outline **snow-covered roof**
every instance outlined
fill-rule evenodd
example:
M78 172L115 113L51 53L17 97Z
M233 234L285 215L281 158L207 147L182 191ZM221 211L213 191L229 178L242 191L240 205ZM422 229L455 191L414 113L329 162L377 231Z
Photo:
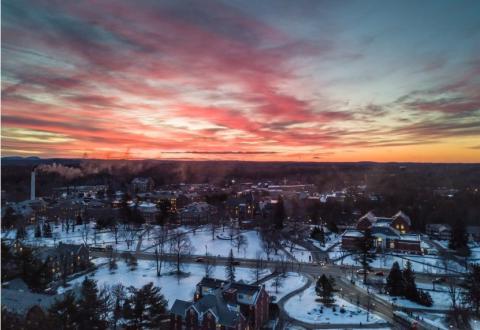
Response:
M358 237L363 237L363 233L361 231L353 229L348 229L341 235L344 237L355 237L360 238Z

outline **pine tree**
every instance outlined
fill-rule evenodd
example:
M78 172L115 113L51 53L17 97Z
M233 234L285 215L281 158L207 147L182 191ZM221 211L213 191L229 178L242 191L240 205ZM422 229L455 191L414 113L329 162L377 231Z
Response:
M418 290L418 297L417 302L420 304L425 306L430 307L433 305L433 301L431 295L427 292L422 290Z
M370 264L376 257L375 253L371 252L373 245L374 238L373 237L370 229L366 229L363 233L363 237L359 240L359 260L362 267L364 271L363 276L364 276L363 281L365 284L367 280L367 272L371 270Z
M321 302L326 305L331 305L334 301L333 297L334 287L331 282L325 275L326 274L322 274L322 275L317 281L316 285L315 290L317 294L320 298Z
M323 245L325 245L325 234L323 226L321 226L319 233L318 241Z
M408 261L407 260L406 267L403 271L403 278L405 286L404 291L404 296L408 299L412 301L418 301L418 292L415 281L415 276L413 271L412 266L410 261Z
M480 264L472 264L469 271L466 276L463 285L466 289L463 295L463 299L465 303L470 305L477 315L480 315L480 284L479 286L480 280Z
M389 295L394 296L400 296L404 294L404 289L405 287L403 279L403 276L399 266L398 262L394 262L392 266L389 274L386 281L387 281L385 288L386 291Z
M39 224L37 224L35 228L35 236L36 238L40 238L42 235L41 228Z
M73 329L75 328L78 317L77 309L74 294L71 292L67 292L63 299L64 300L57 301L52 305L48 311L48 313L51 329Z
M285 213L285 211L283 199L280 195L275 206L274 217L275 227L278 229L282 229L284 225Z
M43 229L44 238L45 237L50 237L48 238L52 237L52 231L51 226L47 223L45 223Z
M468 245L468 239L466 231L466 224L462 221L456 221L452 227L452 233L451 238L449 242L449 248L458 251L456 252L467 257L470 253Z
M25 238L27 235L26 230L24 226L21 226L17 228L16 237L17 240L21 240Z
M233 250L231 248L230 252L225 270L226 272L226 277L230 282L234 282L235 280L235 262L233 254Z
M81 292L82 299L81 297L78 310L79 316L79 329L106 329L107 325L105 321L101 319L100 310L102 306L100 305L102 304L98 296L98 290L97 285L95 281L86 277L82 283Z
M138 290L135 290L132 296L133 308L134 323L143 328L158 328L161 320L164 316L166 312L167 302L161 293L160 288L153 286L152 281Z

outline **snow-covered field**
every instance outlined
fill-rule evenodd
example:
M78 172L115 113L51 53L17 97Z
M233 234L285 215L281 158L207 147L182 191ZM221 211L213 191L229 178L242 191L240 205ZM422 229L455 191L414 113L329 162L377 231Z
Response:
M112 230L95 230L95 222L87 225L77 225L73 231L71 226L68 234L62 224L52 225L52 237L35 237L35 226L26 227L27 235L25 240L29 245L44 246L54 246L60 242L74 244L81 244L86 243L90 246L104 246L111 245L116 251L133 251L137 250L153 252L156 243L155 232L158 226L151 226L148 231L145 226L139 228L135 231L125 230L122 225L118 226L117 241ZM242 231L240 234L247 240L241 247L235 246L235 240L217 238L219 237L228 238L228 227L224 231L218 229L213 238L209 226L199 227L200 228L182 227L177 229L186 232L193 248L192 255L203 255L207 253L224 257L228 256L231 249L237 258L255 259L259 257L272 260L289 259L288 255L280 249L276 254L273 250L267 256L259 232L255 230ZM295 245L291 253L297 261L308 262L311 254L301 246ZM16 230L2 232L2 239L14 239L16 235ZM290 247L291 243L285 242L284 248Z
M381 255L377 255L376 259L371 262L370 265L375 268L390 269L394 262L398 262L402 269L408 260L412 263L413 270L418 273L443 274L450 272L450 271L463 272L464 268L458 263L451 261L447 261L447 270L445 270L445 261L440 258L441 257L426 255L400 254L390 255L383 254ZM329 257L332 259L336 259L335 264L340 265L349 265L360 266L360 264L353 255L347 255L347 252L342 252L339 247L335 247L333 251L329 252Z
M336 244L339 243L341 237L342 236L337 234L331 233L330 235L326 235L326 241L324 245L323 245L318 241L314 239L309 239L309 240L312 244L318 248L323 251L326 251Z
M308 280L301 274L292 272L287 272L284 277L280 275L278 282L274 279L271 279L265 282L265 287L267 291L271 297L275 297L275 301L282 299L286 295L291 292L303 286ZM278 283L277 287L275 286L275 282Z
M367 313L367 311L350 303L335 295L335 311L330 307L325 307L322 303L316 302L317 296L315 292L315 288L313 284L303 292L291 298L286 302L285 307L286 312L292 317L298 320L313 324L325 323L334 324L364 324L384 323L385 321L376 315L371 313ZM344 313L339 312L342 307L346 310Z
M110 286L120 283L126 287L133 286L138 288L150 282L159 287L167 300L170 308L176 299L192 300L196 284L203 278L205 273L203 264L184 264L183 272L188 272L189 276L183 276L169 275L170 269L168 265L163 266L161 278L156 276L156 266L154 262L149 260L138 260L138 265L135 271L130 269L123 260L117 260L118 269L114 270L113 273L109 270L108 265L104 265L92 273L87 276L97 281L99 286L106 284ZM251 270L247 268L236 267L236 281L243 280L246 282L252 282L254 277ZM225 279L225 267L221 266L216 266L210 277ZM72 285L79 284L84 280L85 275L68 282ZM107 263L107 259L103 258L94 259L96 264ZM268 276L269 272L266 272L264 276Z
M67 234L66 227L62 227L62 224L55 225L51 224L52 232L52 237L35 237L35 226L27 226L26 231L27 235L25 239L25 242L31 245L38 246L53 246L59 243L59 242L71 244L83 244L85 243L92 246L102 246L111 245L114 249L126 251L127 250L133 251L136 249L139 237L143 231L142 229L131 233L123 230L122 226L119 226L117 240L118 244L116 244L114 232L107 230L95 230L95 223L92 222L86 225L76 225L74 229L71 225ZM2 239L12 239L16 237L16 230L15 229L3 232L2 233Z

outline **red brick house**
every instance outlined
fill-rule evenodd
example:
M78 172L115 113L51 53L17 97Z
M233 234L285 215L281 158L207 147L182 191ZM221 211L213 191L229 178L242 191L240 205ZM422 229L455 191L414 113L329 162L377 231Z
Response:
M380 225L388 225L403 234L409 232L411 227L411 221L409 217L405 213L401 211L397 212L394 216L390 217L379 217L375 215L371 210L363 216L357 221L356 228L359 230L363 231L377 224Z
M391 227L387 224L379 222L373 225L370 229L374 239L373 244L376 249L386 251L390 251L411 253L420 254L422 253L420 237L418 235L408 234L402 234L394 228ZM364 235L364 231L353 229L348 229L342 235L342 248L345 250L357 250L360 243Z
M203 278L201 282L197 284L197 288L192 302L176 300L171 309L170 329L174 330L179 329L229 329L233 330L260 329L269 320L269 298L268 294L263 286L250 285L239 282L230 282L209 278Z

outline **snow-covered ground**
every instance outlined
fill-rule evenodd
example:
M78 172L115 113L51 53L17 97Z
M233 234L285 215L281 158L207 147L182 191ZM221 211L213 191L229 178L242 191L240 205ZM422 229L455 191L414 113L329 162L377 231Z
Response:
M126 287L133 286L138 288L150 282L159 287L167 300L170 308L176 299L192 300L196 285L204 276L205 273L203 264L184 264L183 272L189 272L189 276L179 276L169 274L171 268L167 265L162 266L162 277L156 277L156 266L154 262L149 260L138 260L138 265L136 270L131 270L123 260L118 260L117 263L118 268L112 272L109 269L107 264L101 266L95 271L87 275L89 277L97 281L99 286L106 284L110 286L120 283ZM236 281L243 280L246 282L253 282L253 276L251 269L246 268L236 267ZM225 279L225 267L221 266L216 266L210 277ZM80 284L85 279L84 275L69 282L71 285ZM108 259L103 258L94 259L97 264L107 263ZM269 275L267 271L264 276Z
M292 272L288 272L284 276L280 275L278 281L271 279L265 282L265 287L267 291L271 297L275 297L274 301L277 301L281 299L286 295L291 292L303 286L307 282L307 278L300 274ZM275 283L279 283L276 288Z
M329 249L334 245L338 243L339 243L341 237L342 236L334 233L329 234L331 235L326 235L326 241L324 245L323 245L318 241L314 239L309 239L309 240L312 244L318 248L323 251L327 251Z
M323 304L316 301L318 297L315 292L315 288L313 284L303 292L289 299L285 305L285 310L291 317L301 321L313 324L325 323L334 324L366 324L383 323L385 321L376 315L371 313L367 313L367 311L350 303L335 295L335 311L330 307L323 306ZM343 306L345 310L343 314L340 311Z
M148 231L146 226L139 227L136 231L125 230L120 224L116 241L114 232L110 230L95 230L95 222L85 225L77 225L73 231L71 226L68 234L62 224L52 225L52 237L35 237L35 226L26 227L27 235L25 242L31 245L42 246L53 246L61 242L65 243L78 244L86 243L90 246L111 246L118 251L135 251L136 249L153 252L156 244L155 232L159 227L151 226ZM267 254L263 246L259 232L255 230L243 231L239 233L246 239L246 243L238 248L235 244L235 240L217 238L218 236L228 238L229 229L225 227L225 231L218 229L213 238L210 228L206 226L195 228L182 226L177 229L186 233L192 244L192 255L203 255L207 253L224 257L228 256L231 249L237 258L255 259L259 256L266 260ZM308 262L311 254L300 246L295 245L292 254L297 261ZM274 250L267 256L271 260L290 259L280 248L275 255ZM2 231L2 239L13 239L16 235L16 230ZM290 242L285 242L285 246L291 246Z
M284 249L296 260L302 262L312 262L313 258L311 252L307 250L303 247L297 244L293 244L289 242L283 242Z
M447 265L447 272L445 269L445 261L441 258L437 256L405 254L397 254L393 255L389 254L377 254L376 259L371 262L370 265L375 268L390 269L394 262L398 262L401 267L405 265L408 259L412 264L413 270L418 273L443 274L450 272L450 271L463 272L464 268L458 263L451 261L446 261ZM360 266L360 264L353 255L348 255L348 252L341 251L340 247L335 247L329 254L329 258L336 260L334 264L341 265L349 265Z
M469 257L469 261L473 263L479 263L480 261L480 244L478 243L471 243L470 245L469 243L470 251L471 253Z
M127 250L133 251L136 249L139 237L143 231L141 228L137 231L130 232L123 229L123 226L119 225L117 240L118 244L116 244L115 236L113 232L109 230L95 230L95 223L92 222L85 225L76 225L74 229L71 225L67 234L66 227L59 224L57 225L51 224L52 233L52 237L35 237L35 226L28 226L26 229L26 234L25 242L31 245L38 246L54 246L60 242L72 244L87 244L91 246L102 246L111 245L114 249L126 251ZM11 239L16 237L16 230L12 229L4 232L2 230L2 239Z

